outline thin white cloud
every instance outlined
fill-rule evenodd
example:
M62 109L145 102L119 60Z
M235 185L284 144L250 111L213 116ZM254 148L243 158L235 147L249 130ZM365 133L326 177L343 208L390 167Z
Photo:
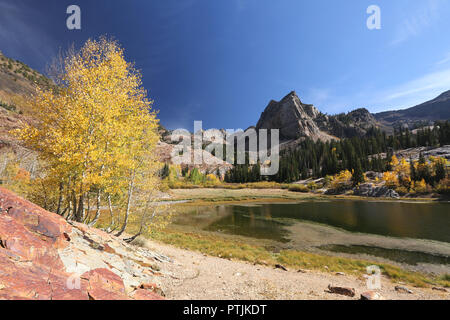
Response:
M407 98L412 96L423 95L428 95L436 93L441 93L442 91L446 91L450 89L450 68L444 70L427 74L399 86L386 96L385 101L394 101L400 99Z
M425 1L420 1L421 5L415 9L414 12L408 12L408 16L401 21L396 30L394 34L394 37L391 42L391 45L396 45L404 42L408 40L413 37L421 35L424 31L430 27L440 19L441 15L441 8L444 3L442 0L427 0Z
M446 56L444 56L446 57L436 63L437 66L440 66L448 63L449 61L450 63L450 52L448 52Z
M400 83L390 88L377 88L373 87L357 88L355 92L349 92L344 95L334 93L341 92L335 88L324 88L317 92L324 92L328 95L316 95L317 101L312 93L308 97L308 103L313 103L322 111L331 114L352 110L362 107L368 108L373 113L391 110L398 110L412 107L434 98L446 91L450 90L450 67L443 70L430 72L408 82Z

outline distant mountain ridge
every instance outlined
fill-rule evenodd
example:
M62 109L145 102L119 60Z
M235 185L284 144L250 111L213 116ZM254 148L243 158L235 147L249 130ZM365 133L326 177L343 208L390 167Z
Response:
M346 138L365 135L373 126L390 133L396 126L408 126L411 130L421 125L428 125L437 120L450 120L450 90L443 93L434 99L408 109L371 114L367 109L361 108L345 114L327 115L319 111L314 105L303 103L294 90L279 101L271 100L265 109L255 127L249 127L258 129L280 129L280 138L284 141L294 141L298 139L310 138L314 140L328 141L332 139ZM33 92L36 85L47 86L53 84L48 78L19 61L4 56L0 50L0 145L11 141L11 138L7 132L17 126L19 119L24 121L26 117L21 114L21 106L14 105L14 97L27 96ZM171 132L161 127L160 132L163 138Z
M303 103L294 91L290 93L278 102L273 100L269 102L256 125L256 129L279 129L281 141L293 141L306 138L314 140L328 141L332 139L347 138L358 136L363 136L372 128L378 128L389 133L397 126L406 126L412 129L422 125L429 125L438 120L450 120L450 90L443 93L436 98L409 109L372 114L365 108L357 109L345 114L327 115L320 112L314 105Z
M390 126L395 126L406 125L410 126L422 122L433 122L439 120L446 120L450 119L450 90L441 94L436 98L413 107L402 110L388 111L375 114L375 118L381 123Z

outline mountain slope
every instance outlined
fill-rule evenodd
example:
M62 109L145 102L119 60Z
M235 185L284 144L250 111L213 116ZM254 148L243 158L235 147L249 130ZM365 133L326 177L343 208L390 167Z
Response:
M51 84L51 80L50 80L38 72L32 69L25 64L17 60L14 60L3 55L0 50L0 101L5 105L14 106L14 97L19 96L29 95L34 92L34 87L38 84L42 86L47 86Z
M438 120L446 120L450 119L450 90L443 93L434 99L410 108L402 110L390 111L378 113L374 115L377 120L385 124L396 126L396 125L405 124L411 125L417 122L432 122Z
M24 114L24 104L23 106L24 97L30 96L35 90L36 85L47 87L51 85L51 81L40 73L32 69L22 62L4 56L0 50L0 148L7 146L17 147L15 141L8 132L18 127L20 121L33 121Z
M33 123L34 119L27 115L26 108L24 104L24 98L33 94L37 85L44 87L48 87L53 83L48 78L19 61L4 56L0 50L0 181L6 165L9 161L11 154L14 154L20 163L21 167L30 170L36 165L34 153L20 146L19 142L10 134L10 131L19 128L21 122ZM196 165L202 172L217 172L218 169L223 174L232 166L203 150L202 153L204 159L209 159L208 164ZM165 162L170 162L173 146L163 142L158 144L157 153L160 157L160 161ZM159 131L161 137L170 140L167 136L171 134L160 124Z

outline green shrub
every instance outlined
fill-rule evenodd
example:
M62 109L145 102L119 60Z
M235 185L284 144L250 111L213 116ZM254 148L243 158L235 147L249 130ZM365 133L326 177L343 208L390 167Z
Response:
M8 104L4 102L0 101L0 107L1 107L7 110L12 111L16 111L16 107L13 105Z
M195 185L199 185L205 182L206 178L197 168L194 168L190 173L188 179L191 183Z

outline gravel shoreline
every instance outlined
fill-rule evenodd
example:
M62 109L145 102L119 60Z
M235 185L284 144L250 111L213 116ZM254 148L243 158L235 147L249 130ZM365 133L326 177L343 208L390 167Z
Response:
M219 300L349 300L360 299L361 293L368 291L366 284L366 279L348 275L342 275L305 270L291 270L285 271L266 266L256 265L240 261L233 261L205 255L197 252L181 249L168 245L145 239L145 247L165 255L173 259L173 263L164 264L164 274L155 279L156 284L164 291L167 300L202 300L206 299ZM433 290L429 288L416 288L402 284L396 284L382 276L382 288L376 291L384 298L390 300L450 300L450 293ZM327 292L328 285L355 288L356 294L353 298ZM397 285L409 288L413 293L404 293L394 290Z

